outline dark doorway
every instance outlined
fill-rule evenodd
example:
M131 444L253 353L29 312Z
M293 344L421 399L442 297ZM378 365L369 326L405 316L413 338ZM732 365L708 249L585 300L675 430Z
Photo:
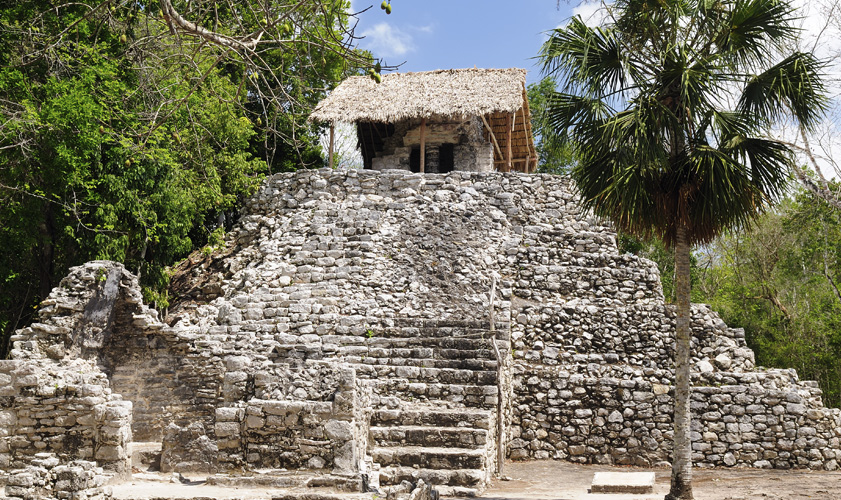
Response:
M429 173L447 173L454 170L454 144L441 144L438 148L439 152L438 167L433 171L430 164L428 155L427 154L426 171ZM409 164L411 172L418 173L420 170L420 147L412 147L409 158Z
M454 170L454 144L442 144L439 149L439 162L438 173L446 173L450 172Z
M420 147L412 147L409 158L410 171L416 173L420 171Z

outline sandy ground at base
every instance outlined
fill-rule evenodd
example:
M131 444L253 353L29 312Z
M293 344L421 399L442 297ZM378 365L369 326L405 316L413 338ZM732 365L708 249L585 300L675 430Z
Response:
M494 480L480 499L488 500L663 500L669 488L670 469L666 468L641 468L572 464L566 462L549 460L545 461L506 462L503 474L508 480ZM841 471L729 469L697 469L693 470L694 500L841 500ZM160 478L156 481L145 480L141 477L119 484L112 485L115 500L126 499L147 499L188 498L239 500L247 500L272 498L273 494L291 493L290 489L257 488L210 486L204 484L203 477L196 475L189 484L169 483ZM595 473L600 471L621 472L655 471L655 491L651 494L593 494L588 491ZM364 494L351 495L356 500L368 497ZM296 489L302 497L306 497L306 490Z
M488 500L662 500L669 491L670 468L649 469L590 465L581 465L549 460L545 461L507 462L502 475L509 477L508 481L495 480L481 497ZM841 472L798 470L716 469L697 469L693 470L693 491L695 500L801 500L806 499L829 500L841 500ZM622 494L593 494L588 492L595 473L600 471L625 472L654 471L656 479L654 493L642 495Z
M283 490L256 488L242 488L200 485L190 485L144 482L130 482L112 486L114 500L131 499L163 499L172 498L185 499L194 498L224 500L260 500L272 497L274 493L279 493Z

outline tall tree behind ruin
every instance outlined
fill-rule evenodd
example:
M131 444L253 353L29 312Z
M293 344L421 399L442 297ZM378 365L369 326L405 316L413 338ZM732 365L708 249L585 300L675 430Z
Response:
M621 230L640 235L658 235L675 253L676 312L674 441L671 489L666 499L692 499L689 395L690 317L690 248L711 241L725 228L745 226L784 192L794 153L785 143L765 138L771 125L789 113L808 130L817 124L825 107L819 62L810 54L785 50L798 33L792 26L793 10L789 3L772 0L738 0L717 2L620 0L610 8L607 24L597 28L589 27L577 16L565 27L553 30L541 53L545 73L559 77L563 88L550 99L549 118L559 134L573 142L579 161L570 171L581 192L583 205L612 220ZM725 106L730 96L738 105L731 109Z

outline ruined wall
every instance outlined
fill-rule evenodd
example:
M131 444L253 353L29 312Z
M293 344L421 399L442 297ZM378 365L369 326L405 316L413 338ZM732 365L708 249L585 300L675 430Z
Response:
M0 470L9 470L29 466L44 453L51 453L65 460L79 459L94 460L108 470L116 474L127 473L129 459L128 444L131 440L131 402L122 401L111 393L107 380L94 364L81 359L57 366L50 362L0 360L0 379L4 382L0 388Z
M515 413L508 453L515 458L561 458L581 462L651 465L670 461L674 313L664 302L656 268L650 262L619 255L610 229L572 224L564 227L527 226L517 257L518 271L513 291L511 336L515 359ZM799 382L788 370L755 370L753 352L746 346L743 330L729 328L709 307L695 305L692 318L693 410L692 434L693 462L700 466L808 467L835 470L841 457L841 410L824 408L816 384Z
M160 442L171 422L201 422L206 426L213 426L212 415L221 398L224 370L221 360L202 354L189 340L167 331L162 332L162 323L150 325L135 325L118 329L118 334L103 349L101 359L103 368L109 376L112 390L134 404L134 418L132 426L135 442Z
M47 300L39 316L42 321L18 332L13 339L15 361L0 361L0 377L4 383L0 416L0 463L3 469L25 466L38 452L54 452L63 463L78 459L91 459L110 470L123 473L127 470L130 440L162 442L161 470L166 471L215 471L221 467L304 467L329 468L352 474L364 460L369 415L365 413L369 388L357 384L353 370L334 365L310 363L302 359L282 357L273 349L271 358L258 354L246 338L240 343L227 342L209 333L217 312L210 319L207 306L190 307L190 320L174 319L174 328L157 320L157 314L141 304L137 279L117 263L98 261L74 268ZM232 446L231 416L241 414L242 441ZM287 418L279 422L275 417L263 414L283 407ZM299 460L307 446L320 448L318 453ZM287 448L278 435L282 424L288 436ZM226 433L216 437L217 428Z
M80 460L75 460L68 463L64 463L52 453L40 453L27 468L14 470L5 488L6 498L10 500L64 500L71 499L100 500L107 500L112 498L111 487L105 484L108 478L102 468L97 467L95 462Z
M109 391L134 404L132 421L133 439L137 441L160 441L168 424L174 420L199 421L212 428L212 415L220 398L223 368L221 361L212 359L190 331L169 328L158 319L158 313L143 305L137 278L115 262L95 261L72 269L43 303L38 315L40 322L19 331L13 336L11 357L16 360L35 360L42 365L55 370L66 371L63 365L72 360L88 360L101 375L102 383ZM197 322L203 321L200 308L195 315Z
M523 372L518 384L520 410L510 448L512 458L559 458L577 462L647 466L666 463L669 458L671 430L672 388L655 380L668 381L671 374L661 371L650 373L638 368L593 365L586 371L552 366ZM822 408L817 389L809 383L798 383L796 375L787 370L693 377L692 410L693 463L698 466L742 466L772 468L807 467L817 469L837 470L840 454L838 429L841 424L837 410Z
M356 379L354 370L347 368L336 370L321 364L314 375L328 375L322 378L311 378L312 383L323 395L320 401L294 398L278 400L252 399L216 409L216 435L218 439L219 461L228 468L240 467L297 469L301 468L325 470L340 474L359 473L360 462L364 461L368 441L367 437L370 418L370 389ZM324 383L337 375L335 384Z
M398 455L389 445L406 443L406 432L385 425L397 421L414 426L433 410L440 410L438 426L476 428L457 438L471 441L471 480L480 485L495 463L498 428L513 458L563 458L583 462L655 464L668 460L670 451L673 318L664 302L655 264L630 255L619 255L611 226L581 210L566 179L545 175L455 172L444 175L387 172L318 170L272 176L249 201L225 245L209 256L195 254L177 270L173 283L178 299L164 321L140 303L136 278L113 262L82 265L44 304L41 323L15 335L14 363L66 366L74 359L86 359L104 376L101 386L134 403L135 439L162 440L165 468L186 471L208 462L212 468L288 466L363 472L367 451L384 459ZM727 328L709 308L696 307L693 319L693 457L697 464L836 468L841 434L841 411L823 408L815 384L799 382L790 371L756 370L741 331ZM24 432L17 423L3 426L2 455ZM6 398L0 418L10 423L22 402ZM376 447L368 442L369 417L377 420ZM383 475L398 481L406 472L397 465ZM505 357L498 363L492 342Z

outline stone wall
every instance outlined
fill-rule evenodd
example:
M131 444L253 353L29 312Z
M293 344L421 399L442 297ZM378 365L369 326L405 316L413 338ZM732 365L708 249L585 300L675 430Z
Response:
M41 452L54 452L62 464L81 459L92 460L113 473L127 473L132 439L161 442L161 470L176 472L275 467L325 469L346 475L358 474L365 465L371 388L356 379L354 369L280 354L277 341L269 345L271 357L262 355L246 337L231 343L210 332L218 314L215 308L211 319L208 306L191 307L189 320L175 319L171 328L141 303L137 279L118 264L98 260L73 269L45 302L39 322L18 332L13 339L15 360L0 361L0 381L7 382L1 390L0 464L3 470L26 466ZM229 428L232 421L241 429L235 434ZM132 414L137 432L132 436ZM286 418L278 421L281 408Z
M176 270L172 288L178 298L165 319L142 304L136 278L115 263L93 262L75 269L43 304L38 323L14 335L13 361L0 363L0 382L8 378L0 412L0 469L27 463L22 443L55 452L62 460L91 459L103 465L124 460L128 411L136 440L162 441L162 467L171 470L295 467L354 474L365 473L366 453L396 460L388 476L398 483L405 473L407 440L462 439L475 448L457 453L454 468L469 463L470 474L428 474L480 487L494 463L499 432L511 458L562 458L581 462L657 464L670 459L673 313L665 303L654 263L619 253L611 226L581 210L566 179L545 175L455 172L446 175L322 170L273 175L250 200L223 247L210 255L195 254ZM698 465L835 468L838 461L841 411L822 407L819 389L788 371L756 369L742 331L729 328L706 306L696 306L693 318L693 458ZM74 456L55 443L75 430L89 442ZM376 446L368 442L370 420L377 419ZM114 456L97 455L106 442Z
M300 468L326 470L339 474L359 473L365 459L370 415L370 389L365 383L357 380L353 369L317 364L312 369L308 384L300 384L301 376L294 379L300 385L283 396L273 391L274 399L250 399L216 409L215 433L218 445L220 466L228 469L242 467L296 469Z
M11 472L5 491L7 500L66 500L70 499L105 500L112 498L111 488L105 484L107 477L102 469L96 466L95 462L80 460L75 460L63 465L55 455L48 453L39 453L29 466L23 469L16 469Z
M515 458L562 458L579 462L648 465L668 463L671 453L674 313L664 302L656 268L653 263L618 253L611 229L580 223L575 224L526 226L517 256L518 269L512 282L511 333L515 362L514 392L515 408L508 453ZM824 408L814 382L800 382L787 371L757 369L742 330L729 328L708 306L694 305L692 318L693 410L693 463L702 466L809 467L836 470L841 454L841 410Z
M490 172L494 170L493 145L483 138L483 124L481 118L476 117L465 120L451 121L431 121L427 123L424 136L426 148L425 173L437 173L445 170L439 170L439 148L445 144L453 145L453 164L451 170L478 172ZM420 120L412 119L393 124L394 134L382 138L382 147L371 160L371 169L378 171L393 169L410 170L410 158L413 148L417 150L420 145Z
M63 460L83 459L94 460L106 469L116 474L126 474L129 464L128 444L131 440L131 402L123 401L111 393L105 376L90 361L78 360L55 366L51 363L25 362L13 360L0 361L0 378L7 382L0 387L0 471L26 467L45 453L51 453Z

